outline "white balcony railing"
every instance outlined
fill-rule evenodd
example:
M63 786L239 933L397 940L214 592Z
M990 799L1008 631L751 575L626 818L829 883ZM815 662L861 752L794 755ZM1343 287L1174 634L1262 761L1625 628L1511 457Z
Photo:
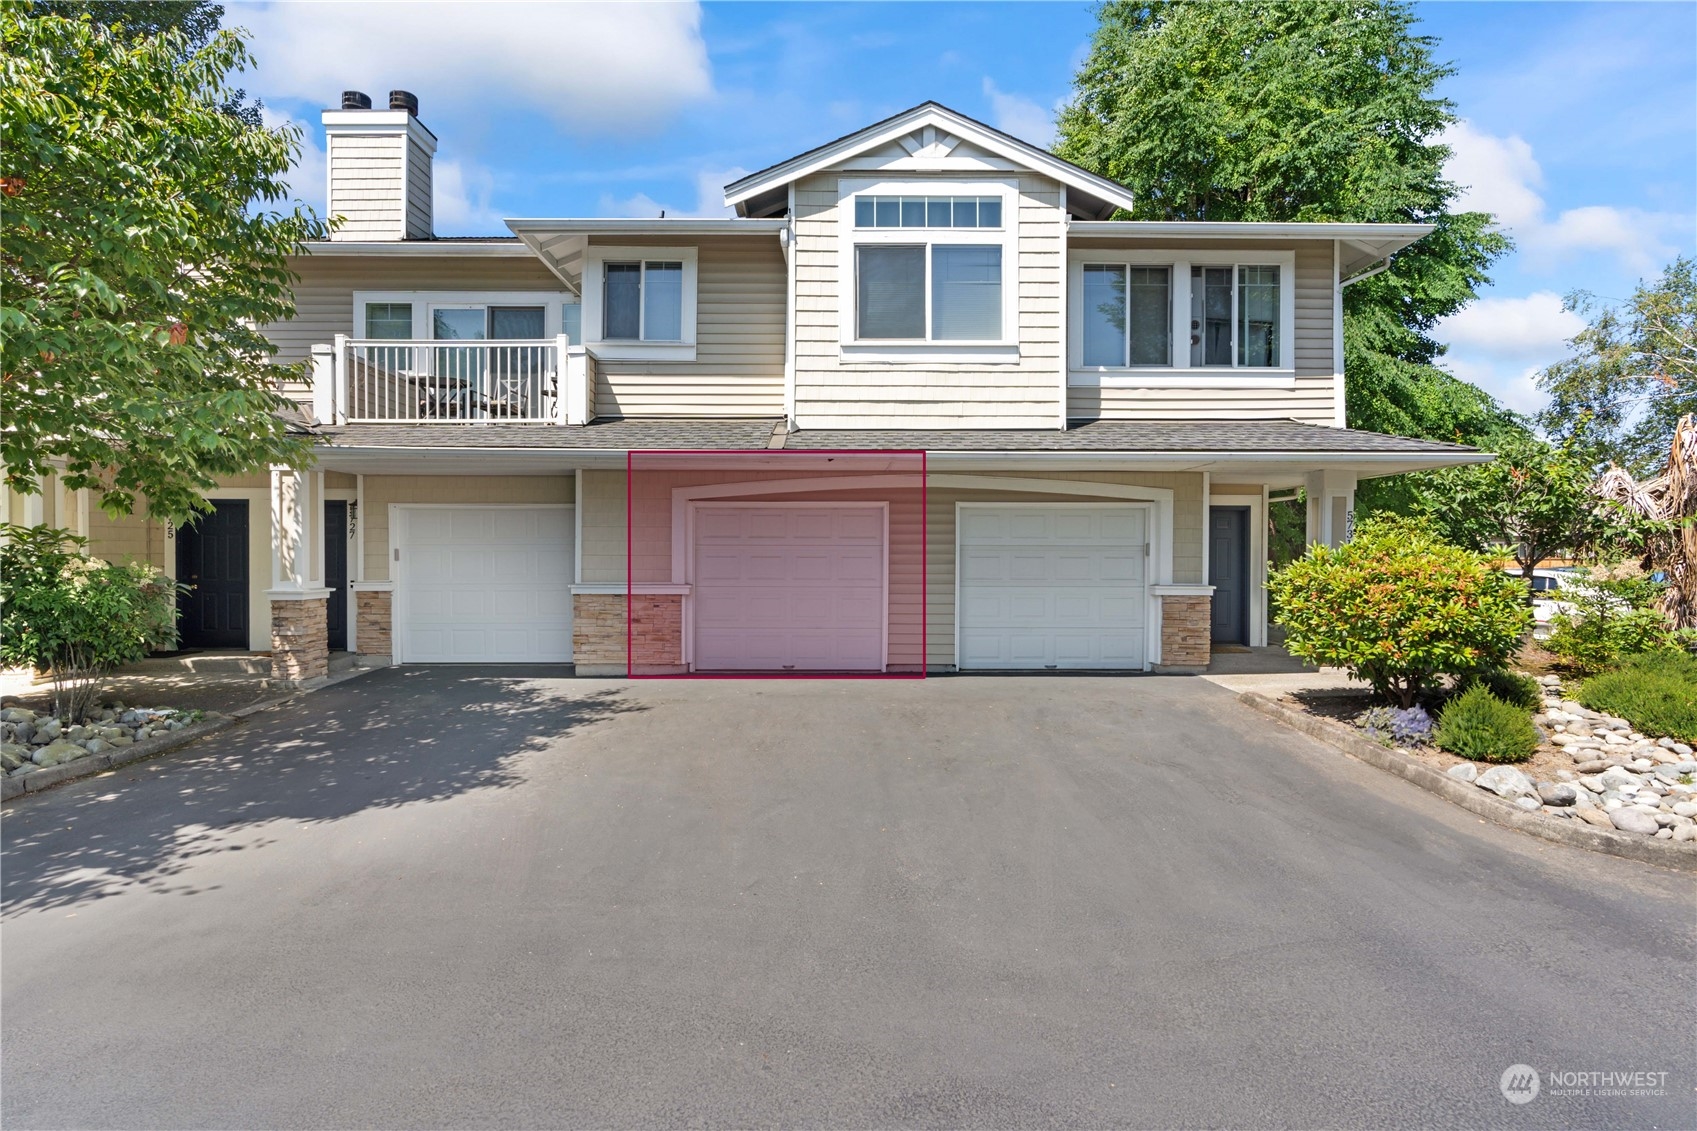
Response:
M484 423L498 421L584 425L593 415L594 358L583 346L570 346L566 338L518 341L362 340L338 336L333 346L314 348L314 411L320 423Z

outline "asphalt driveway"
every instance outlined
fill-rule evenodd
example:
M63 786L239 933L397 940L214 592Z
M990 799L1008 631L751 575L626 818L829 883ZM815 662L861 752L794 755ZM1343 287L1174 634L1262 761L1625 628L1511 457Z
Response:
M381 672L313 694L175 756L13 803L3 816L3 1119L7 1127L798 1125L1692 1127L1695 891L1688 877L1541 842L1492 825L1270 723L1203 680L964 677L917 682L576 682L547 671L415 667ZM1664 1072L1661 1095L1558 1095L1554 1072ZM1544 1093L1522 1107L1504 1102L1498 1078L1518 1061L1544 1073Z

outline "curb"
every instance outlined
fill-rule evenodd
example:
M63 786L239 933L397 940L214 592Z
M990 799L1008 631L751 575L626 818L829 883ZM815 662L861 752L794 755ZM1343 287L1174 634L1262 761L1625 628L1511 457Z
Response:
M228 730L239 724L239 719L232 716L219 716L200 721L170 734L146 739L134 744L51 767L17 778L0 778L0 801L9 801L23 795L37 793L65 782L75 780L176 750L209 735Z
M1240 702L1369 765L1390 772L1481 817L1555 843L1595 851L1679 871L1697 873L1697 852L1668 842L1607 831L1588 825L1556 820L1519 809L1487 791L1449 777L1445 773L1359 735L1344 723L1316 717L1273 701L1256 692L1240 692Z

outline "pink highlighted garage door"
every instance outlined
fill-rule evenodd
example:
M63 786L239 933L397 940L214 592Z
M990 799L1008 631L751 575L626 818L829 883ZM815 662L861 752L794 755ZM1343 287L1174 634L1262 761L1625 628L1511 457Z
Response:
M398 552L395 601L396 661L403 663L557 663L571 660L572 624L570 587L574 560L572 507L564 505L534 506L396 506L394 544Z
M857 504L702 504L694 508L693 668L698 671L882 671L884 664L886 612L886 515L882 505Z
M959 589L959 666L965 669L1138 669L1146 666L1148 613L1147 589L1148 509L1139 505L1054 504L961 504L957 510Z

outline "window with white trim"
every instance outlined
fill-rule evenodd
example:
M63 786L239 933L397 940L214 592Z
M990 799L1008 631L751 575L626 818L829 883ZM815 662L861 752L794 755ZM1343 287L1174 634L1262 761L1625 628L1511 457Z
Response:
M1172 365L1172 268L1146 265L1087 263L1083 265L1082 354L1084 365L1115 367Z
M854 345L1002 347L1010 330L1007 298L1013 289L1008 199L999 183L934 185L938 191L898 191L906 185L878 185L867 191L844 191L845 306L844 343Z
M684 263L670 260L641 260L628 262L608 262L604 264L604 313L603 340L675 343L682 341L683 292Z
M1196 266L1191 267L1190 308L1190 364L1194 367L1280 368L1281 268L1275 265Z

